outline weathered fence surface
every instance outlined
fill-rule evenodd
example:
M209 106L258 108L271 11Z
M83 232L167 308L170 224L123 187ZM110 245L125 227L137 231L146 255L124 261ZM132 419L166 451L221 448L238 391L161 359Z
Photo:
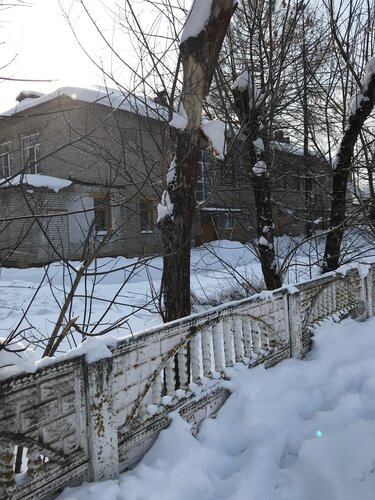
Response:
M112 352L112 357L88 364L83 356L67 361L59 361L32 374L16 376L1 382L0 389L0 499L37 499L52 498L65 486L78 484L85 480L98 480L114 478L122 471L134 465L150 447L160 431L169 424L169 413L176 410L191 423L194 433L203 419L215 413L230 394L221 384L227 368L238 362L247 364L250 368L261 363L268 367L290 356L301 358L311 345L311 326L323 319L333 316L342 317L350 314L361 319L373 315L375 267L368 266L367 276L361 276L355 268L344 275L327 276L295 286L290 286L224 305L135 335L119 342ZM14 471L15 450L22 445L27 455L27 470L16 475Z

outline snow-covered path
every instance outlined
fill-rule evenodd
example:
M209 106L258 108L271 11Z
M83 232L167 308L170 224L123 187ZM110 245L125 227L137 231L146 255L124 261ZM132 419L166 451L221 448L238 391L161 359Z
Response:
M348 321L340 325L323 325L316 330L314 349L303 361L289 359L266 371L262 366L250 370L238 365L230 371L230 381L226 383L233 393L215 419L205 420L196 439L191 436L188 425L176 414L173 419L171 426L161 433L156 443L143 460L134 470L122 475L119 480L93 484L66 490L58 499L71 500L221 500L373 500L375 494L375 318L363 323Z

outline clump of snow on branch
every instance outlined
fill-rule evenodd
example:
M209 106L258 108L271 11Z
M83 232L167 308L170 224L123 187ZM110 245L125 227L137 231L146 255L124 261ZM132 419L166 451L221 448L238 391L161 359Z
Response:
M231 88L233 89L231 90L238 90L242 92L251 86L252 79L248 70L244 70L237 78L233 84Z
M231 88L238 91L243 92L248 89L249 96L249 100L250 104L254 105L255 104L259 105L260 102L261 92L255 85L252 78L250 73L248 70L244 70L237 78L233 84Z
M162 202L158 204L157 210L158 214L157 223L158 223L162 220L167 217L173 218L173 210L174 206L170 198L169 192L168 191L164 191L162 195L161 201Z
M257 138L253 143L255 149L256 155L258 155L262 154L265 150L264 144L262 139L261 138Z
M363 93L359 93L354 96L351 101L350 106L350 113L353 117L361 107L363 103L368 101L369 97L364 95L368 90L368 86L370 82L375 76L375 56L371 57L366 65L365 74L362 80L363 88Z
M203 120L202 123L202 130L204 134L208 140L211 144L216 154L216 158L223 161L226 153L226 135L225 137L226 126L224 122L220 120Z
M173 115L172 119L169 123L170 126L174 128L178 129L182 131L186 128L188 121L187 115L183 105L182 102L179 106L179 108L178 112L174 112Z
M261 236L258 240L258 244L264 246L264 247L273 248L273 243L268 241L264 236Z
M194 0L193 4L191 8L186 21L181 35L180 42L181 43L185 42L188 38L193 37L197 37L200 33L205 27L209 19L211 12L212 0Z
M173 158L170 166L167 173L167 183L170 184L174 182L176 175L176 156L173 157Z
M267 173L267 167L266 163L262 160L260 160L256 162L253 168L253 170L254 174L258 176L263 175Z
M352 116L355 115L358 109L361 108L362 104L363 103L369 101L369 98L361 93L359 93L352 97L350 105L350 113Z
M375 74L375 56L371 57L373 58L370 58L366 65L365 72L365 74L362 81L363 85L363 90L365 93L368 89L368 86L372 78Z

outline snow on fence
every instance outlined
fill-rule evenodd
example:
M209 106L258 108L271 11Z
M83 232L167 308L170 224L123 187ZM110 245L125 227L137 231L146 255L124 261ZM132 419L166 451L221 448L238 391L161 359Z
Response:
M136 463L151 446L161 429L169 425L169 413L176 410L191 423L194 433L203 419L215 413L230 394L221 382L227 368L238 362L247 364L250 368L260 363L268 367L290 356L301 358L311 345L311 326L323 319L334 316L338 318L350 315L362 319L373 314L375 269L375 265L350 270L345 274L327 276L295 286L288 286L273 292L266 292L161 326L122 340L112 350L112 356L89 364L83 356L54 363L31 374L14 376L0 383L0 499L37 499L52 498L65 486L78 484L86 480L100 480L113 478ZM15 475L16 451L23 450L22 471Z

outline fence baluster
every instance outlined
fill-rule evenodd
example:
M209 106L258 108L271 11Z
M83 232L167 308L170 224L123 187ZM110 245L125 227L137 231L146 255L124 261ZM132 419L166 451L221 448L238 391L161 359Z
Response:
M200 356L200 339L198 333L190 342L191 368L192 382L197 383L201 383Z
M207 327L202 330L201 335L202 347L203 369L203 376L210 378L212 375L212 371L211 348L211 343L212 333L211 328Z
M184 389L184 390L188 388L188 381L189 377L188 370L188 351L187 347L183 347L178 351L177 355L178 363L178 382L179 388Z
M259 321L255 320L254 320L252 328L253 348L254 351L257 355L262 348L262 342L260 330Z
M215 371L221 373L224 368L223 345L223 326L222 322L219 322L214 325L212 329L213 341L214 358L215 364Z
M236 362L242 362L244 357L244 346L242 326L242 320L240 316L235 316L233 320L234 342L235 358Z
M245 357L250 358L252 357L253 353L252 333L251 332L251 323L250 318L249 318L245 316L242 319L242 326L244 345L244 351Z
M233 358L232 339L231 320L229 319L224 319L223 322L223 330L224 344L225 366L229 367L233 366Z
M176 387L175 361L175 357L174 356L168 360L165 367L165 384L166 394L169 395L173 395Z
M337 311L336 296L336 281L331 283L331 293L332 307L332 311L333 313Z
M156 378L152 387L152 400L153 404L158 405L161 403L162 396L163 384L162 378L160 373L159 373Z
M261 342L263 351L264 350L268 353L270 350L269 328L268 326L269 325L259 324L260 331L261 337Z

